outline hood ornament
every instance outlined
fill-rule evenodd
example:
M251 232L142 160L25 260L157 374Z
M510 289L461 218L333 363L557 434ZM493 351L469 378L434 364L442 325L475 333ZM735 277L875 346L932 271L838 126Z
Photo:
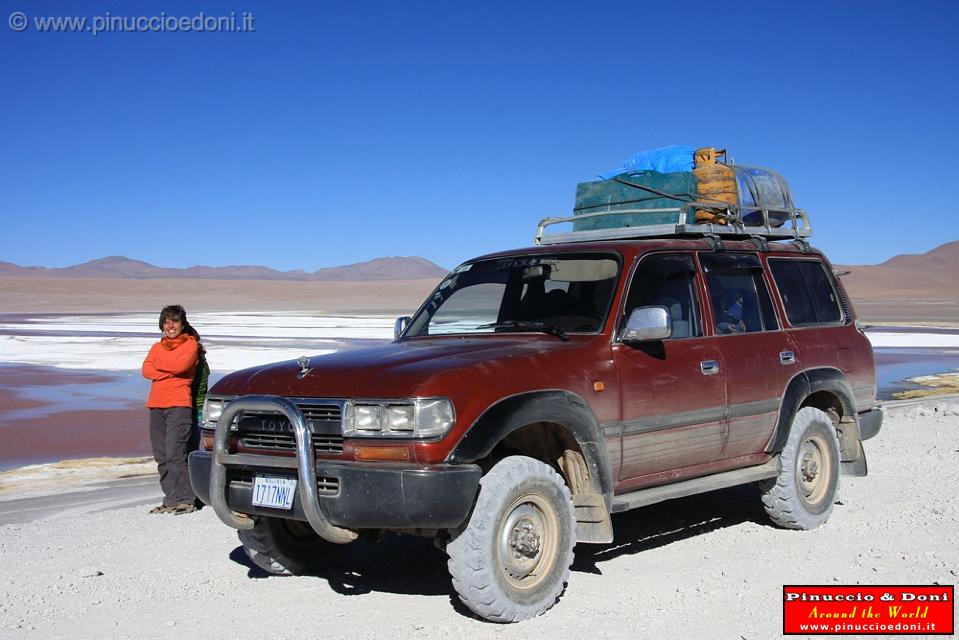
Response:
M311 370L310 363L310 358L306 356L300 356L297 360L297 364L300 366L301 370L298 374L297 378L301 379L308 375Z

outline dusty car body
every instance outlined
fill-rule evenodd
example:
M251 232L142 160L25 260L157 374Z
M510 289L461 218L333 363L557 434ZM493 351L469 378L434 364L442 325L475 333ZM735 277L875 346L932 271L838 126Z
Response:
M236 529L253 561L275 574L317 571L326 555L365 532L386 530L432 536L447 551L454 587L472 611L490 620L515 621L538 615L553 605L565 586L575 543L609 543L614 535L611 514L694 493L756 482L771 518L784 527L806 529L820 525L831 513L840 474L866 475L864 441L880 430L873 352L827 259L800 237L780 241L700 236L562 241L479 257L453 270L411 319L400 319L396 339L388 344L238 371L211 388L202 450L190 455L191 476L199 497Z

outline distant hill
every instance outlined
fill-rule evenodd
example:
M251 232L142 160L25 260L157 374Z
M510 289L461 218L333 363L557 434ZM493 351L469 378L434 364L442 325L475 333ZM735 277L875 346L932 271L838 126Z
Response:
M379 281L428 279L439 280L447 274L447 270L421 257L383 257L364 262L307 272L302 270L280 271L263 266L241 265L219 267L195 266L183 269L158 267L146 262L121 256L111 256L63 268L27 267L0 261L0 276L41 276L63 278L115 278L140 280L161 279L260 280L323 282ZM922 254L904 254L893 257L878 265L835 265L836 271L849 272L841 277L853 300L959 300L959 240L949 242Z
M947 278L954 281L959 267L959 239L942 245L923 254L905 254L896 256L884 262L879 266L883 267L901 269L919 269L928 275L939 278Z
M834 264L836 271L849 271L841 279L853 299L876 300L959 300L959 240L949 242L922 254L908 254L898 255L878 265L841 266Z
M242 265L221 267L195 266L187 268L165 268L122 256L111 256L63 268L27 267L0 261L0 276L36 276L70 278L170 279L262 280L309 281L373 281L390 280L439 279L447 275L447 270L421 257L386 257L349 265L320 269L311 273L302 270L280 271L266 267Z
M393 257L391 258L378 258L365 262L336 267L321 269L312 274L312 279L328 281L374 281L392 279L416 279L427 278L438 279L447 275L448 271L423 258L417 257L407 257L403 258Z

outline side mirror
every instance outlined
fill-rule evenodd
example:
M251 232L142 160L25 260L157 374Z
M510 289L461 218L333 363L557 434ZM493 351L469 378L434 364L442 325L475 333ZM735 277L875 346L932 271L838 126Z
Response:
M659 306L638 307L632 311L620 336L620 340L625 343L632 343L664 339L669 338L672 332L671 319L665 307Z
M398 340L407 327L411 319L411 316L404 316L396 319L394 326L394 339Z

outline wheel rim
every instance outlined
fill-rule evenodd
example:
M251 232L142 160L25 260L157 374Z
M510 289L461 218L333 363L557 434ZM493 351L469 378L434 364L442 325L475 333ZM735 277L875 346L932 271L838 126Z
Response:
M559 524L557 514L548 501L535 494L527 494L516 499L509 507L501 523L497 544L497 555L502 574L510 585L519 590L533 589L543 581L555 564Z
M827 496L832 475L831 460L826 441L819 434L813 434L803 441L797 457L796 468L797 485L800 489L801 498L809 505L817 505Z

